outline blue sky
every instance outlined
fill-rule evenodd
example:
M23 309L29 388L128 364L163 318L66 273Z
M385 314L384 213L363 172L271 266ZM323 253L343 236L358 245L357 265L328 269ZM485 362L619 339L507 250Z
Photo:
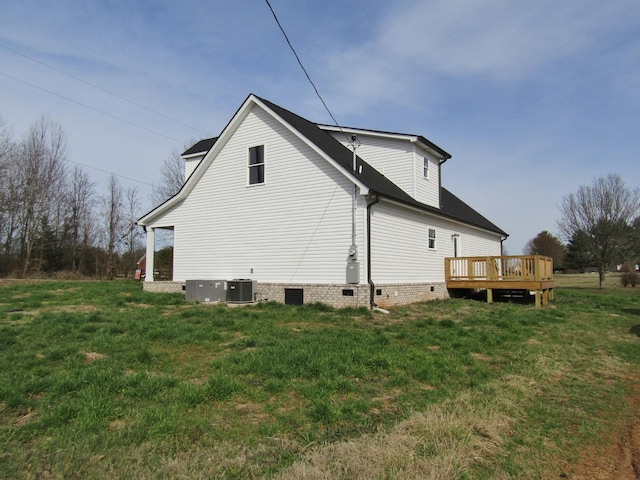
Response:
M505 245L510 254L519 254L528 240L544 229L555 233L562 197L608 173L620 174L631 189L640 187L640 5L637 0L528 0L400 0L396 1L270 0L273 7L309 73L336 119L342 125L422 135L454 155L443 167L443 185L511 234ZM86 165L91 178L103 185L108 175L99 170L116 172L124 186L137 186L148 210L149 184L159 181L158 167L174 148L180 150L191 140L218 135L249 93L255 93L315 122L333 123L295 60L264 0L204 1L6 0L0 3L0 115L19 137L44 113L63 126L68 138L69 160Z

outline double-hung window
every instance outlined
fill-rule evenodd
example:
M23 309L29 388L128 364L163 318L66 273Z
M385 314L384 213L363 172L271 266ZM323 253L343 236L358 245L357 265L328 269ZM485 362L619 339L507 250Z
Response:
M259 146L251 147L249 150L249 159L248 163L249 175L249 185L263 184L265 180L264 144Z
M423 157L423 176L425 179L429 179L429 160L427 156Z
M436 249L436 230L432 228L428 228L428 247L431 251Z

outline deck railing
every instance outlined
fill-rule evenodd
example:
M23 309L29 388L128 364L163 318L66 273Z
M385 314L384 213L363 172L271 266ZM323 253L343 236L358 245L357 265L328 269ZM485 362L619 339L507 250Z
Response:
M488 303L493 302L493 290L507 290L534 291L536 307L547 304L549 299L553 298L554 281L553 276L553 262L550 257L535 255L529 256L497 256L475 257L455 257L445 258L445 278L448 289L486 289Z
M445 274L447 282L466 281L553 281L553 260L549 257L537 255L530 256L498 256L476 257L451 257L445 259Z

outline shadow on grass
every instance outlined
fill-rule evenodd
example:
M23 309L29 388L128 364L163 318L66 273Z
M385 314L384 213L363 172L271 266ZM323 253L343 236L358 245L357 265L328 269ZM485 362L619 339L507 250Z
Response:
M501 290L495 289L493 293L493 299L494 303L510 303L526 305L531 305L535 304L535 296L528 291L518 290ZM478 290L470 289L452 289L448 291L452 298L463 298L483 302L487 302L487 290L483 289Z

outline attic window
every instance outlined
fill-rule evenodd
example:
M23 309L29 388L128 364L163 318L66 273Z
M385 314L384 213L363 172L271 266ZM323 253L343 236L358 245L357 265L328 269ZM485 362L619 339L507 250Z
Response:
M429 161L428 157L423 157L423 176L425 179L429 179Z
M249 185L264 184L264 144L259 146L251 147L249 150Z

